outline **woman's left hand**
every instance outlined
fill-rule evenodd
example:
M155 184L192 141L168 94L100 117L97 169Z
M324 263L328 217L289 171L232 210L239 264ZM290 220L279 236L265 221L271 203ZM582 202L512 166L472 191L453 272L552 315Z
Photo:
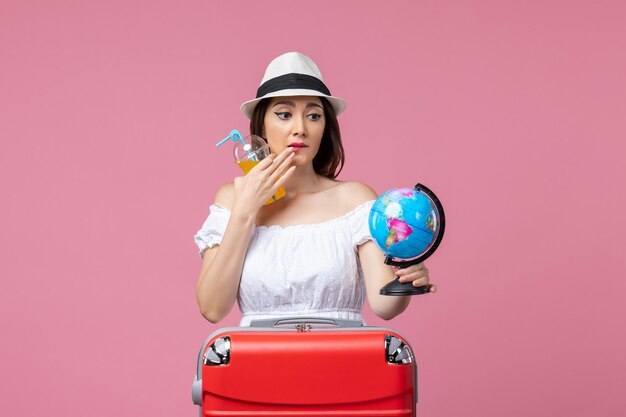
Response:
M401 283L412 282L413 287L429 286L429 292L434 293L437 289L434 284L430 284L429 277L429 271L426 267L424 262L417 264L401 269L394 267L395 273Z

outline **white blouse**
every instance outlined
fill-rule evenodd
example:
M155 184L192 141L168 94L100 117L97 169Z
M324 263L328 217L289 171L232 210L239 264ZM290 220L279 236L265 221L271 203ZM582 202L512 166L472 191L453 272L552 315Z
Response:
M357 250L358 246L372 239L368 225L369 211L375 199L361 204L351 211L337 218L320 223L288 226L254 226L251 238L244 262L238 295L238 304L243 316L239 326L248 326L252 320L307 316L362 320L361 312L365 297L365 287ZM213 203L210 207L210 214L194 238L202 256L206 249L220 243L230 217L230 210Z

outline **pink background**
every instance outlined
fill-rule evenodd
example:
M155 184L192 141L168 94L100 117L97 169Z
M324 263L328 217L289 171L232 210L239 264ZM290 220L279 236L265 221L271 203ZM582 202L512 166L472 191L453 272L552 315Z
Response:
M440 250L427 262L439 293L415 298L407 312L388 323L366 314L368 324L389 326L402 332L413 344L420 368L420 416L623 416L626 412L625 264L624 249L626 102L626 7L623 1L400 1L325 1L303 2L267 1L0 1L0 187L2 191L0 249L1 392L3 416L167 416L198 415L189 395L197 352L206 335L239 321L237 308L219 325L208 324L198 313L194 292L200 264L192 238L204 219L217 187L239 173L227 150L215 150L212 144L234 128L248 131L247 120L237 111L240 103L253 97L268 60L286 51L299 50L317 60L333 93L348 100L349 108L340 118L348 158L341 180L359 179L381 192L393 186L410 186L419 180L435 190L445 204L449 229Z

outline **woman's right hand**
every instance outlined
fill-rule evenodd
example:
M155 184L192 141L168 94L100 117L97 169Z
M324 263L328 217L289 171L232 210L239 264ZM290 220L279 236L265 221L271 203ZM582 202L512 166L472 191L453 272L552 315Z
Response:
M259 210L276 192L293 173L296 167L294 166L289 166L295 153L292 148L288 147L278 155L271 154L256 165L246 175L234 178L235 198L233 206L233 211L237 211L242 214L255 217Z

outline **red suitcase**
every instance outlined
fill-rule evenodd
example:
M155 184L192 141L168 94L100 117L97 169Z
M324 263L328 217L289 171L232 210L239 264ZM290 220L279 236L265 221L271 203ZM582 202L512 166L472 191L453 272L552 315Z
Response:
M354 417L403 416L414 416L417 399L417 370L413 354L407 341L395 331L382 327L365 327L358 321L312 318L254 321L250 327L225 328L217 331L206 339L199 353L196 377L192 389L193 402L200 406L200 416L254 416L258 417L283 416L350 416Z

